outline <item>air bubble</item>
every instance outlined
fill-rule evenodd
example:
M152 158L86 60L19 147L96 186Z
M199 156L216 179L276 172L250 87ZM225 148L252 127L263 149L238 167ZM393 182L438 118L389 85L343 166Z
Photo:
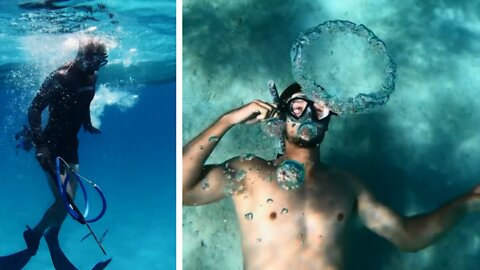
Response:
M285 160L277 169L277 181L280 186L281 187L287 190L292 190L300 188L304 182L304 166L300 163L296 161L292 160Z
M209 136L209 142L218 142L219 141L219 137L215 136L211 136L210 138Z
M255 155L251 154L244 154L246 155L241 155L240 157L240 161L249 161L253 159L254 157L255 159Z
M283 136L285 126L285 122L283 120L277 119L270 119L263 122L262 123L261 127L263 131L264 132L270 137L279 137Z
M240 182L244 180L246 176L246 172L244 170L240 170L236 172L235 177L234 176L235 181Z
M363 25L357 25L349 21L335 20L325 22L300 35L293 44L290 55L293 75L296 81L302 85L302 90L315 101L323 101L329 107L338 114L347 113L360 113L369 112L385 104L394 90L396 74L396 65L390 56L384 43L373 32Z
M208 182L208 179L204 179L203 181L202 179L201 186L201 187L204 191L208 189L210 186Z

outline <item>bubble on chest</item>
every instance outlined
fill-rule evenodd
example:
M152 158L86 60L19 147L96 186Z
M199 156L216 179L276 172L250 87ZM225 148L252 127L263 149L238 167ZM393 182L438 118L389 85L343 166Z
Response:
M245 219L250 220L254 219L253 218L253 213L249 212L250 213L247 213L244 215Z
M304 172L304 166L300 163L293 160L286 160L278 167L276 171L277 179L279 186L286 190L292 190L300 188L303 185L305 173Z
M319 130L316 124L312 122L307 122L302 124L301 124L297 131L297 136L305 140L309 140L314 138L319 132Z
M229 167L228 162L226 165L225 171L224 169L223 173L225 176L225 180L226 180L224 188L224 192L230 196L231 196L235 194L243 194L246 188L245 185L244 181L246 178L246 171L241 169L239 170L235 170Z

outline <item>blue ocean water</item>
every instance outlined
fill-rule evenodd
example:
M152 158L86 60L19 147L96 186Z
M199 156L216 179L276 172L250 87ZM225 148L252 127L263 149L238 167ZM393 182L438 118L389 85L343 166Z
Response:
M22 235L26 224L34 226L53 200L44 175L34 158L32 152L16 151L13 135L26 121L26 109L46 74L75 55L75 50L67 44L90 29L88 34L99 36L107 40L109 48L109 64L100 70L96 97L91 106L93 121L103 132L99 135L92 135L79 131L80 174L96 182L104 191L108 205L107 212L101 220L90 225L99 236L108 229L103 244L108 254L104 256L91 237L80 241L88 232L87 228L68 218L60 233L60 245L67 256L78 269L91 269L98 261L113 258L107 269L175 269L175 24L175 1L60 1L55 5L66 6L58 9L50 9L46 7L23 8L9 1L1 1L1 20L4 25L0 31L0 38L3 43L0 63L0 178L0 257L26 248ZM24 269L53 269L46 244L43 240L38 252ZM98 212L99 201L90 189L92 212Z

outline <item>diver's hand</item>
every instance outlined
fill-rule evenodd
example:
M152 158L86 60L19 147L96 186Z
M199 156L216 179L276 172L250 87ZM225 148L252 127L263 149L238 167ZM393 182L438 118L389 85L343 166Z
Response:
M100 130L96 128L91 125L84 125L84 130L89 133L92 134L100 134L101 132Z
M49 150L47 146L45 145L40 145L36 147L36 158L40 164L43 169L46 170L50 167L51 163L50 157L51 155Z
M254 124L260 121L275 117L278 115L278 111L274 105L264 102L260 100L255 100L245 105L230 112L225 115L233 125L242 123L249 124Z

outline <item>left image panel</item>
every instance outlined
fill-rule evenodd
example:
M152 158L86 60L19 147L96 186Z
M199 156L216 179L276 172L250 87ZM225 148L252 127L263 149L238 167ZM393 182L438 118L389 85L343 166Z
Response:
M46 1L0 1L0 124L0 270L73 269L175 269L176 241L175 155L176 85L175 81L176 43L176 4L174 0L125 1L118 0L98 1L55 0Z

